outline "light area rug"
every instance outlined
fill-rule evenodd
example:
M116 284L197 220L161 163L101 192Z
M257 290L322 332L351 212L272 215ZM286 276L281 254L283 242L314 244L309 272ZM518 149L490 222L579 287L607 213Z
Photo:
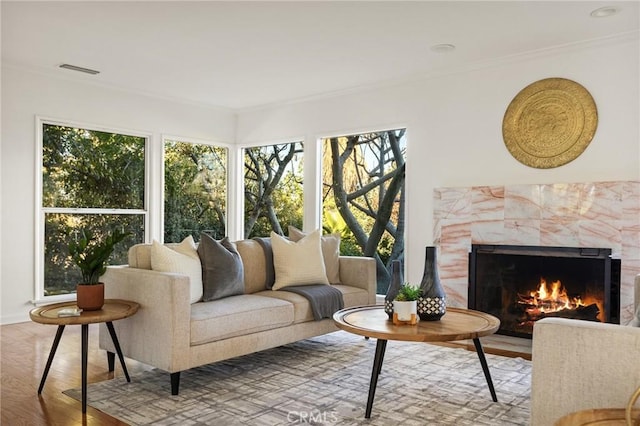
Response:
M486 355L499 402L493 403L476 353L462 348L453 348L430 344L389 341L378 383L371 419L364 418L376 341L341 331L182 372L179 395L171 396L169 374L156 369L132 376L129 384L123 377L88 385L88 405L131 425L244 425L265 426L298 424L333 425L528 425L529 417L531 363L521 358ZM78 388L63 392L79 401L82 392Z

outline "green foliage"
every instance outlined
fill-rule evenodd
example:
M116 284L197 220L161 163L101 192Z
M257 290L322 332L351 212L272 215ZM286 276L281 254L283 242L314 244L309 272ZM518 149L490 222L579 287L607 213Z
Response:
M392 254L393 247L395 243L395 240L389 233L385 232L379 242L377 252L381 260L385 265L390 263Z
M144 208L145 159L145 138L141 137L76 128L45 124L43 128L43 206L63 208L125 208L140 209Z
M74 263L80 268L82 276L82 284L97 284L101 275L106 272L106 263L113 251L115 246L129 235L129 233L117 230L112 234L110 234L100 243L89 230L82 229L80 238L76 241L71 241L68 246L71 257Z
M197 241L201 232L206 232L214 237L219 239L226 235L225 221L226 215L226 177L227 149L208 145L169 141L165 143L164 167L165 165L164 218L164 242L180 242L187 236L192 234Z
M401 301L414 301L418 299L421 295L421 291L419 287L415 287L409 284L410 283L405 283L400 289L398 294L394 300Z
M352 233L349 233L346 237L341 237L340 248L340 254L343 256L363 256L363 252Z
M323 213L323 232L326 234L340 234L340 254L343 256L362 256L363 252L354 235L347 225L343 218L341 217L332 200L328 200L328 204L334 207L325 207Z
M337 233L343 238L347 237L348 235L352 235L352 233L344 220L340 215L336 207L335 206L335 202L331 201L332 206L325 206L323 213L323 227L324 233L331 234Z

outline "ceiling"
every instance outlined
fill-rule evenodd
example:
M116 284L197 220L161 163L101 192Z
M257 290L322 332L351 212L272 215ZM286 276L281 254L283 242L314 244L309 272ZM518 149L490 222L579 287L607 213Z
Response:
M242 109L392 83L435 73L449 72L528 52L631 32L638 32L640 9L637 0L612 2L596 1L412 1L356 1L352 2L326 1L249 2L245 1L172 1L110 2L88 1L59 2L1 1L3 64L165 98L234 109ZM592 18L589 12L604 6L615 6L620 11L612 17ZM95 76L59 68L63 62L99 71ZM430 48L442 43L456 45L454 52L436 52Z

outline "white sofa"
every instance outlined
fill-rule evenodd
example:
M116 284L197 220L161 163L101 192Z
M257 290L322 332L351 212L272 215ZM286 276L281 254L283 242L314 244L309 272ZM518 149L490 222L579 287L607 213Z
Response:
M531 426L550 426L567 414L577 411L595 408L625 408L635 390L640 386L640 327L555 318L546 318L535 323L533 332L531 402ZM635 278L635 310L640 302L640 274Z
M186 275L151 270L150 245L138 245L131 248L129 254L129 265L125 267L109 267L102 280L105 284L105 297L130 300L140 303L140 310L133 317L113 322L124 356L158 368L171 373L171 394L178 395L180 372L192 368L286 344L337 330L331 318L314 321L308 300L302 296L291 292L268 290L266 286L266 261L262 246L253 240L235 242L244 266L245 294L207 302L190 303L190 281ZM345 307L374 304L376 293L376 267L374 259L362 257L339 257L339 284L332 286L342 291ZM106 327L102 324L99 337L100 347L108 351L110 368L113 368L114 349Z

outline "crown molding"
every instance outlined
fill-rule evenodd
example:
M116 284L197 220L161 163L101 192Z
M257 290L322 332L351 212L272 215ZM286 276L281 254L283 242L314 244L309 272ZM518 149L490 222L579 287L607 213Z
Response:
M592 48L636 42L640 42L640 30L636 30L605 37L558 45L541 49L526 51L517 54L484 60L457 66L445 67L427 72L417 74L407 77L388 80L381 82L357 86L339 90L278 102L237 109L235 111L240 114L300 104L308 102L324 100L354 94L438 78L485 69L497 68L510 64L528 61L533 59L554 56Z

